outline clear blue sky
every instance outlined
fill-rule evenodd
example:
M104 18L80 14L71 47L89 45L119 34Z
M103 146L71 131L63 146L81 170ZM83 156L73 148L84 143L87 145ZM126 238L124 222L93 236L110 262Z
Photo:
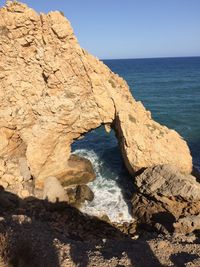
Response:
M66 17L70 20L81 45L83 47L93 54L103 59L108 58L134 58L180 56L200 56L200 0L23 0L22 2L26 3L40 12L47 12L51 10L60 10L64 12ZM0 0L1 7L5 2L5 0Z

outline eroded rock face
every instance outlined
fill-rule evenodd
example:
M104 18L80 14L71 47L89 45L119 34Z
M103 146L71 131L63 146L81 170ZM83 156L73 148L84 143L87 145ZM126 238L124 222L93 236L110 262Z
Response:
M196 181L195 177L191 175L184 175L180 173L178 169L173 166L167 165L161 165L155 167L147 168L142 174L137 177L135 181L137 189L137 193L134 195L132 203L133 205L133 215L137 218L140 223L155 226L159 224L165 226L170 231L174 231L174 229L178 232L188 231L199 227L198 221L199 217L198 215L200 210L200 183ZM192 218L195 218L196 224L192 226L191 222Z
M89 131L98 127L103 124L108 128L112 126L116 133L127 169L132 173L146 167L162 164L171 163L177 166L182 172L190 173L192 168L192 161L187 144L176 132L155 122L151 117L150 112L145 110L142 104L134 100L125 81L113 72L96 58L92 56L79 46L69 22L60 12L51 12L46 15L37 13L23 4L15 3L8 3L6 7L0 8L0 135L0 157L7 161L11 158L18 158L25 157L32 176L36 179L36 186L41 187L45 178L51 176L59 177L61 172L63 176L67 171L68 161L71 151L71 143Z
M135 181L137 186L142 194L154 196L158 197L160 196L164 196L168 198L172 198L172 197L184 200L189 202L200 201L200 183L197 182L195 177L191 175L185 175L181 174L177 168L173 166L169 165L162 165L146 169L142 174L137 177Z
M75 185L80 184L86 184L94 180L96 176L91 162L87 159L74 154L72 155L71 155L68 161L68 164L63 176L62 175L57 175L63 186Z

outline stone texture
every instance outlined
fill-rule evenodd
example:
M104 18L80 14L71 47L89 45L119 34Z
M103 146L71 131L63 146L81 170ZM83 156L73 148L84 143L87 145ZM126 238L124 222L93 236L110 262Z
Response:
M66 194L68 195L69 200L68 202L69 204L78 208L86 201L92 201L94 198L94 194L93 192L88 185L80 184L82 185L77 185L65 187Z
M18 160L14 157L8 160L1 158L0 159L0 185L5 189L16 194L20 194L20 191L24 189L23 188L24 180L20 173L20 168Z
M80 184L86 184L94 180L96 176L92 165L90 161L87 159L74 154L72 155L71 155L68 161L68 164L63 176L62 175L58 175L58 177L63 186L75 185Z
M94 194L90 188L89 186L85 185L79 185L77 186L76 197L78 202L83 202L86 201L84 200L91 201L94 199Z
M26 158L24 157L23 157L19 158L20 173L24 180L25 181L29 181L31 178L31 174L29 168L27 164Z
M43 195L43 199L47 199L50 202L64 202L62 201L68 202L68 197L64 189L57 178L55 177L49 177L45 179L44 184Z
M196 215L191 215L181 218L175 223L174 224L175 231L178 233L188 234L198 230L200 230L200 214Z
M30 196L30 194L28 190L24 189L22 191L21 189L20 196L22 198L26 198Z
M42 187L45 178L51 176L59 177L60 175L64 177L67 172L68 160L70 156L72 143L89 131L102 125L106 125L106 129L113 128L116 133L125 163L130 173L134 173L142 168L169 163L176 165L182 172L190 173L192 168L192 161L187 144L176 132L155 122L151 117L150 111L146 111L142 103L134 100L127 84L124 80L114 73L99 60L80 47L68 20L59 12L51 12L47 14L38 14L33 10L22 4L14 2L8 2L6 6L0 9L0 133L0 154L7 162L12 158L25 157L32 177L36 179L36 187Z
M135 182L137 189L132 201L133 207L133 215L138 218L139 222L150 225L154 225L157 229L163 225L170 231L174 230L173 223L176 227L177 230L181 225L180 220L176 225L174 223L181 218L198 214L200 209L200 183L196 181L195 177L191 175L183 175L174 166L166 165L159 165L161 166L152 167L147 169L140 175L136 177Z
M195 177L191 175L184 175L179 172L176 167L169 165L162 165L146 169L143 173L136 178L136 184L140 192L146 195L156 196L154 197L164 196L168 198L172 197L192 202L195 201L200 201L200 183L197 182Z

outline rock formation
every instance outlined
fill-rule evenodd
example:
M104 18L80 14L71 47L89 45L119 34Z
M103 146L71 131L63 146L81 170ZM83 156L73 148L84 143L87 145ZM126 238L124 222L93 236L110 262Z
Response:
M45 179L44 184L43 199L45 199L49 201L50 202L68 202L69 200L68 196L66 192L62 186L59 180L55 177L49 177Z
M132 201L133 207L133 214L138 220L141 223L153 226L164 226L167 230L185 233L200 228L200 183L196 181L195 177L191 175L182 175L175 167L168 165L161 165L154 167L148 168L140 175L136 177L135 182L137 189ZM194 222L192 223L193 218Z
M66 170L65 171L64 177L60 177L60 180L63 186L67 186L77 184L86 184L94 180L96 176L92 165L90 161L89 160L74 154L72 155L71 155L68 161L68 165Z
M69 22L60 12L51 12L47 14L38 14L24 4L8 2L6 6L0 9L0 123L0 156L8 166L10 161L25 158L32 177L36 179L36 187L42 187L45 177L54 176L59 179L65 176L68 169L72 143L89 131L105 124L107 130L112 127L116 133L125 163L130 173L155 165L170 163L177 166L183 173L190 173L192 168L192 161L187 144L175 131L159 124L152 119L150 112L145 110L142 103L134 100L125 81L113 72L100 61L80 47L74 34ZM18 171L7 168L3 175L9 174L19 178Z
M67 194L69 199L68 202L71 205L79 209L85 201L89 201L89 202L93 200L94 198L94 194L93 192L88 185L84 184L78 184L80 185L72 186L74 185L65 188L65 190Z
M184 234L188 234L198 230L199 232L200 228L200 213L197 215L189 215L185 217L181 218L173 225L175 229L176 232L179 233Z

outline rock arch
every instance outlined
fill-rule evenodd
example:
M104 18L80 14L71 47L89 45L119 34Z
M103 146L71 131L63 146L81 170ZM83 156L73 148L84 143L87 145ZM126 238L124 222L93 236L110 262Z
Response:
M155 122L140 102L136 102L130 92L126 82L97 59L80 47L68 20L59 12L51 12L47 14L38 14L24 4L8 2L7 6L0 9L0 99L1 103L0 108L0 156L7 160L13 157L25 156L32 174L36 179L36 186L41 187L45 177L50 176L59 177L65 175L72 142L87 132L104 124L107 128L111 127L115 130L126 165L130 173L146 167L167 163L175 164L182 172L189 173L192 168L192 161L187 144L176 132Z

